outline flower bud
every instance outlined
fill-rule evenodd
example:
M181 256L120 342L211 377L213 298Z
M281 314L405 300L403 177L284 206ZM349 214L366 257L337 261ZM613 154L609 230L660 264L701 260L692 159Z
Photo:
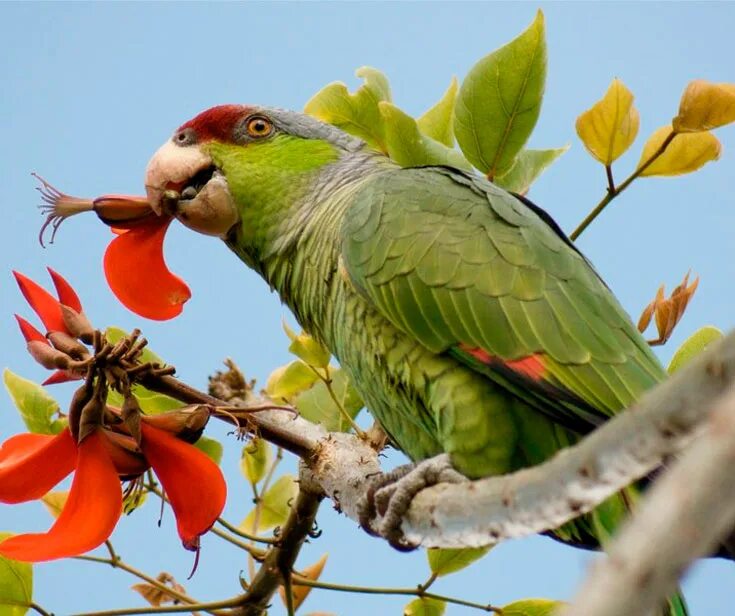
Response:
M141 417L142 420L153 427L171 433L180 439L190 443L196 442L201 435L209 419L211 411L209 406L197 404L177 409L164 413L153 415L146 415Z

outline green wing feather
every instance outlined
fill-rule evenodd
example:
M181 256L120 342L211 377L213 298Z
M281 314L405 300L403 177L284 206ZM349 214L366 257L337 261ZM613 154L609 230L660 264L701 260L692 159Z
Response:
M562 424L579 432L587 432L615 412L631 404L643 391L665 377L663 369L615 298L585 258L570 243L550 218L531 204L482 180L448 168L433 167L395 170L362 185L346 216L342 231L344 265L355 286L398 328L410 334L434 353L448 353L491 378ZM534 380L508 369L504 363L539 354L544 363L543 378ZM467 350L480 349L499 361L481 362Z

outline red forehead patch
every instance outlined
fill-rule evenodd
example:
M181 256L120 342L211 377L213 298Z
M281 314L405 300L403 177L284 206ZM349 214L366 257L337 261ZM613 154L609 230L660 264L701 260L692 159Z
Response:
M243 105L228 104L213 107L202 112L187 122L180 126L178 130L189 128L193 129L199 141L217 140L223 142L231 142L233 128L237 122L245 116L253 112L254 108Z

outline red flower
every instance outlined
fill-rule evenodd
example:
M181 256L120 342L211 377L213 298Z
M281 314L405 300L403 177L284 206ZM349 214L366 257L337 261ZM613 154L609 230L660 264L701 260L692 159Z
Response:
M13 536L0 543L0 555L17 560L35 562L77 555L96 548L111 535L122 512L122 493L120 476L130 478L129 452L121 447L117 439L120 435L100 427L89 434L77 445L68 427L56 436L33 434L19 434L7 440L0 449L0 503L15 503L38 499L75 469L75 474L67 501L58 519L47 533L32 533ZM226 500L226 486L220 468L200 450L165 431L148 424L143 417L141 448L143 465L137 469L139 475L151 465L171 502L183 546L194 551L199 548L199 537L209 529L220 515Z
M173 219L164 216L158 217L154 216L141 224L128 229L113 229L118 233L108 247L104 257L104 270L110 288L119 300L129 309L141 316L156 320L168 320L182 313L184 303L191 297L190 289L183 280L169 270L163 257L163 243L166 231Z
M45 203L44 208L47 218L40 235L41 244L46 227L51 226L53 230L52 241L58 227L66 218L85 211L94 211L103 222L111 227L116 236L109 245L104 258L104 271L112 291L125 306L140 316L155 320L168 320L180 314L186 301L192 296L185 282L169 270L163 257L163 243L166 232L173 218L167 215L156 215L150 207L146 197L119 195L105 195L93 200L76 198L62 193L36 175L42 185L38 188Z

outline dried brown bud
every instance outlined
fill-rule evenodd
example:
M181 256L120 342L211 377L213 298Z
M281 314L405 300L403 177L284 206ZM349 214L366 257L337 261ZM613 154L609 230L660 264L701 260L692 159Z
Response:
M211 412L211 408L206 405L201 405L197 404L184 407L160 414L143 416L142 420L154 427L174 434L176 437L187 442L193 443L197 441L201 435L209 419Z
M83 312L78 312L72 308L64 304L60 304L63 321L68 331L76 338L87 344L92 344L93 340L94 328Z
M48 332L47 337L56 349L76 360L83 360L90 356L88 349L75 338L65 332Z
M665 297L665 290L663 285L659 288L655 297L642 312L638 324L638 329L642 333L646 330L654 316L658 334L658 338L649 341L650 345L661 345L667 342L684 313L689 302L697 289L699 276L689 285L689 273L687 273L681 284L676 287L668 298Z
M27 349L30 354L40 365L49 370L58 369L64 370L68 368L70 360L69 356L63 352L54 348L47 343L36 340L32 340L27 343Z

